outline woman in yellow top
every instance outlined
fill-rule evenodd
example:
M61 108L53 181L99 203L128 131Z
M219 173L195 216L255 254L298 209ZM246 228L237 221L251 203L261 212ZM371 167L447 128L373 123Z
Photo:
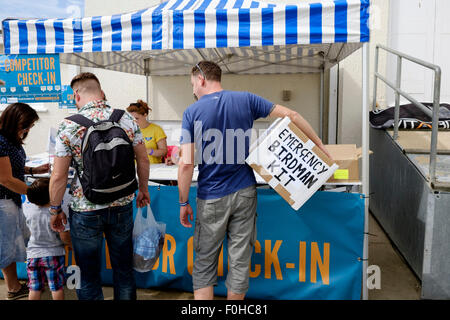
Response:
M127 109L127 110L137 121L143 136L148 155L149 160L149 164L162 163L162 159L167 153L167 143L166 139L167 137L163 130L159 125L152 123L147 120L148 114L151 110L148 106L148 104L141 100L139 100L135 103L131 103Z

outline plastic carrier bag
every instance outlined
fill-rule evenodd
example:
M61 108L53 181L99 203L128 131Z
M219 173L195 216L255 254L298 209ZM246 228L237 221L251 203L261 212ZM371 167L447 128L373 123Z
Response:
M166 224L162 223L156 221L152 212L150 205L145 208L138 208L134 222L133 235L133 269L139 272L146 272L151 271L160 254L164 244ZM143 211L146 211L146 219L143 215Z

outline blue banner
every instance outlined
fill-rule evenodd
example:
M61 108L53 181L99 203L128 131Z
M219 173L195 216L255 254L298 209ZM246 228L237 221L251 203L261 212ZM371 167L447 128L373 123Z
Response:
M18 102L28 103L43 102L59 102L61 93L61 83L59 54L53 54L51 55L0 55L0 90L0 104L8 104Z
M250 279L250 288L246 297L256 299L360 299L362 280L362 265L364 222L364 200L360 194L329 192L317 192L296 212L272 189L258 189L257 224L257 240L251 262ZM151 272L143 273L136 272L136 281L139 288L159 287L164 288L173 288L192 292L192 268L194 259L193 244L193 228L185 228L179 223L178 187L149 187L151 198L151 206L156 220L166 223L166 234L165 245L158 261ZM227 271L227 247L225 243L223 253L219 256L218 285L215 289L215 295L226 296L225 282ZM104 248L105 259L102 263L102 282L107 285L112 285L112 274L107 245ZM25 263L18 263L19 277L26 280ZM196 189L192 187L189 202L195 204ZM71 252L67 255L67 264L71 266L74 262Z
M74 98L74 94L72 88L68 85L62 85L61 90L61 100L59 103L59 108L62 109L76 109L76 106Z

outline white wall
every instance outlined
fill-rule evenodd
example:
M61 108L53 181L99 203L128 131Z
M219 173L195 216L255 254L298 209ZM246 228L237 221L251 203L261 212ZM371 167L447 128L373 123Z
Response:
M275 103L287 106L301 113L304 117L308 119L314 128L318 128L319 122L319 117L317 107L319 103L319 74L309 75L231 75L225 74L222 78L222 85L225 90L249 91L259 95ZM183 112L187 106L194 102L189 76L176 76L170 77L155 76L150 77L149 86L150 97L149 101L153 109L152 119L159 120L181 120ZM292 92L290 101L282 101L282 90L289 90Z
M139 99L146 100L147 95L146 90L146 78L145 76L107 70L94 68L82 68L82 72L92 72L97 76L101 84L103 90L110 105L114 108L126 109L131 102L135 102Z
M442 71L441 86L441 102L450 103L450 61L449 57L450 49L450 21L449 17L450 13L450 1L446 0L437 0L436 5L436 13L435 22L436 20L435 28L436 32L434 36L435 41L434 52L434 63L440 66Z
M449 57L450 47L450 21L449 17L450 13L450 1L446 0L437 0L436 5L436 25L435 29L436 31L434 43L434 63L441 67L442 72L441 87L441 102L450 103L450 61Z
M389 43L391 47L412 56L440 66L442 70L441 89L441 102L450 103L450 62L449 58L450 46L450 22L449 18L450 8L450 0L399 0L390 2L391 11ZM403 64L401 88L420 101L431 102L433 97L434 73L430 70L407 61ZM391 81L395 81L395 75L396 61L395 57L391 56L388 60L388 76ZM392 90L388 90L388 101L390 105L394 105L394 94ZM402 98L401 103L409 103L406 99Z
M148 8L165 1L166 0L134 0L130 1L116 0L85 0L85 16L106 15L111 15L123 13L130 12L143 9Z
M399 0L390 2L390 9L392 13L390 20L389 46L394 49L426 61L433 62L435 23L435 0L422 1L418 0ZM401 85L402 89L420 101L427 100L431 98L432 89L430 85L432 80L432 72L420 66L405 60L402 64L402 78ZM394 55L389 54L387 76L389 80L395 83L396 79L396 66L397 60ZM388 105L392 106L395 102L395 96L393 90L387 89L387 99ZM406 99L401 98L401 103L408 103Z

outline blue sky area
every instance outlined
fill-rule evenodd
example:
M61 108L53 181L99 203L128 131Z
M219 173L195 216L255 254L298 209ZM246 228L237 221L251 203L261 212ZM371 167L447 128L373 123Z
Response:
M84 0L0 0L0 21L6 18L12 17L15 18L59 18L80 17L84 16Z

